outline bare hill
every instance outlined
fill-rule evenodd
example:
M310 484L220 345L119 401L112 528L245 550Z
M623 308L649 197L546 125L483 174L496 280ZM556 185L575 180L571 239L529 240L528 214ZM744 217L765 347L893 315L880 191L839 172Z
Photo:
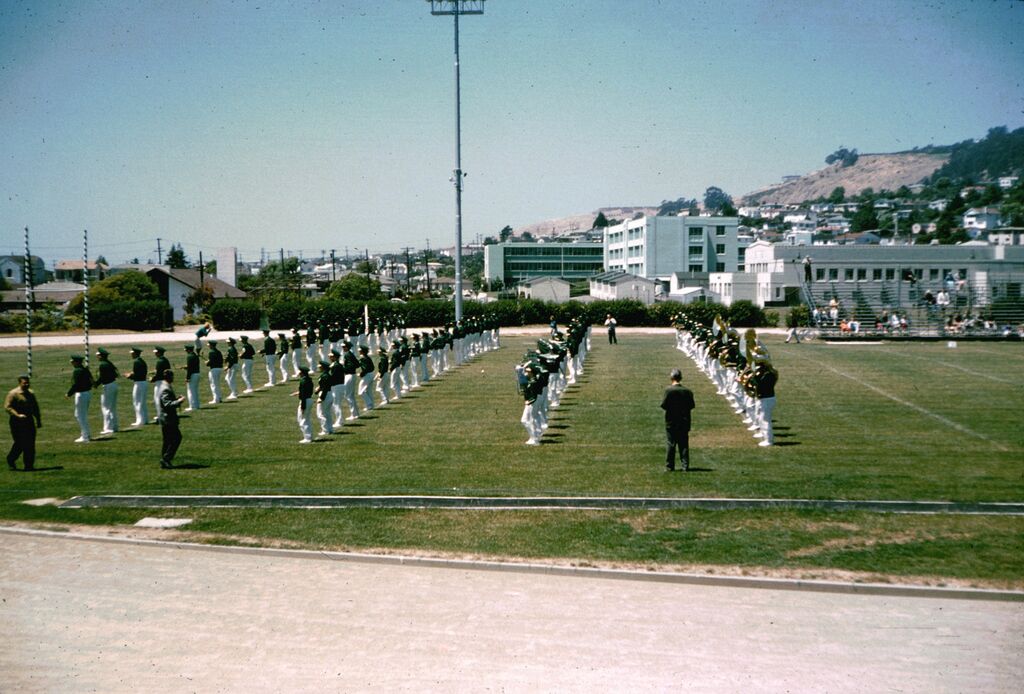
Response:
M582 231L589 230L598 213L603 213L608 220L625 220L632 219L636 214L653 215L657 213L658 207L639 207L605 207L586 213L582 213L564 217L546 220L515 229L514 236L521 236L525 231L535 237L544 236L557 236L575 231Z
M921 181L947 162L950 155L909 152L892 154L862 154L852 166L844 167L838 163L803 176L797 180L775 185L746 194L739 201L740 205L767 203L793 204L828 196L836 187L844 187L847 196L855 195L866 188L892 190Z

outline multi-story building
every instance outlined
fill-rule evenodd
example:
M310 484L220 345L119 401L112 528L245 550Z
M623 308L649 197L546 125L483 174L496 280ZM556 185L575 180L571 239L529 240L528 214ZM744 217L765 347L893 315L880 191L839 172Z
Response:
M666 291L674 273L735 272L744 270L744 253L750 238L738 235L738 217L706 216L653 216L627 221L606 230L604 245L604 265L608 271L618 270L661 282Z
M956 245L843 245L793 246L757 241L747 249L746 273L712 273L709 278L710 289L719 295L726 304L742 299L751 300L760 305L797 302L807 297L800 294L805 270L803 260L811 256L811 282L806 286L816 301L833 294L840 296L857 294L880 304L902 304L953 283L957 289L969 293L970 305L983 306L995 299L1020 296L1024 280L1024 247L990 245L979 241Z
M584 242L573 243L551 242L505 242L497 244L489 244L484 247L484 276L487 281L501 280L507 287L535 277L560 277L569 281L586 279L604 269L604 245L600 243Z

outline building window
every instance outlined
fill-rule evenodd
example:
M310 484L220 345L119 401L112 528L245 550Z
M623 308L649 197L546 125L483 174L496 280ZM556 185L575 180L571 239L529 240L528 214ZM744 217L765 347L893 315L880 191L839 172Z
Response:
M703 257L703 246L694 246L690 245L688 249L689 256L694 256Z
M890 281L895 279L895 268L885 268L885 279Z
M703 271L703 266L700 264L689 264L689 272L698 273Z
M737 272L745 272L745 265L741 264L740 263L737 267Z
M721 262L717 262L719 263L716 263L716 272L724 272L725 270L725 263Z
M834 281L838 280L838 268L828 268L828 278L830 281Z
M844 281L854 281L854 272L852 268L845 268L844 271Z
M701 240L703 237L703 233L702 229L698 227L699 228L691 228L689 231L689 240Z
M815 281L824 281L825 277L825 270L822 268L815 268Z
M858 268L857 271L857 281L865 281L867 278L867 272L866 268Z
M725 226L716 226L715 233L715 235L721 237L721 236L725 236Z
M725 244L716 244L715 248L716 250L716 254L722 255L725 254Z
M929 271L929 281L935 281L939 279L939 270L935 268L931 268Z
M875 281L882 281L882 269L877 268L872 270L872 279Z

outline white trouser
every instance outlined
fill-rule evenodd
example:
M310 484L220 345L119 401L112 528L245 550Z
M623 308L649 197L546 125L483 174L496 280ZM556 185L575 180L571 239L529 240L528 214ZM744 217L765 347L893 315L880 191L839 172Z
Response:
M328 392L323 401L318 402L316 406L317 417L319 422L321 435L332 434L333 430L331 411L333 402L332 394Z
M365 375L360 377L359 394L361 396L365 410L371 410L375 407L374 398L374 372L369 372Z
M315 373L316 367L315 361L318 361L317 357L318 351L315 343L307 346L305 352L307 364L311 371Z
M357 378L356 374L347 374L345 376L344 393L345 401L350 413L350 418L357 418L359 415L359 407L356 398Z
M301 353L299 348L296 348L291 351L291 355L292 373L295 378L300 376L299 366L300 358Z
M428 365L429 353L428 351L423 351L419 357L420 381L424 383L429 381L430 377Z
M376 386L378 395L379 395L383 403L386 404L390 401L391 397L390 392L390 372L386 372L379 375Z
M252 383L253 359L244 359L239 360L242 368L241 374L246 393L253 392Z
M341 427L344 421L342 406L342 402L344 398L345 383L332 385L331 390L331 410L333 417L333 427Z
M538 433L535 428L534 405L533 403L525 403L520 422L524 425L524 426L528 434L528 442L536 442L539 438Z
M410 360L406 366L406 374L407 380L412 388L419 387L419 373L417 367L419 360L419 354L414 357L410 356Z
M155 419L159 420L162 409L160 403L160 396L165 385L165 381L161 380L159 381L155 381L153 385L153 394L155 406Z
M228 398L233 399L237 397L236 377L239 369L237 363L225 369L224 378L229 390Z
M275 385L275 369L276 355L264 355L267 374L267 382L264 387Z
M767 444L771 446L774 442L772 423L772 413L776 403L776 398L772 397L760 399L761 407L760 432L762 433L762 445Z
M278 364L281 376L281 383L287 383L289 375L288 366L288 359L289 361L288 353L284 353L279 356Z
M88 410L91 399L91 392L76 392L74 396L74 405L75 416L80 428L80 438L84 440L91 440L91 435L88 420Z
M221 399L220 381L223 370L222 368L213 367L209 369L208 376L211 393L211 402L216 404L221 402L222 398Z
M389 375L390 377L390 384L392 395L392 399L398 400L401 395L401 386L399 374L401 371L397 368L392 368Z
M188 410L197 410L200 408L199 391L199 373L193 373L188 378L187 392L188 400Z
M312 435L311 410L312 397L300 402L297 408L297 422L301 432L304 441L312 441Z
M117 398L119 389L119 385L116 381L101 386L101 408L103 423L103 433L117 432L119 429L117 410Z
M144 380L139 381L133 381L132 396L133 405L135 413L135 421L132 426L141 426L146 424L148 420L148 405L147 401L148 391L148 382Z

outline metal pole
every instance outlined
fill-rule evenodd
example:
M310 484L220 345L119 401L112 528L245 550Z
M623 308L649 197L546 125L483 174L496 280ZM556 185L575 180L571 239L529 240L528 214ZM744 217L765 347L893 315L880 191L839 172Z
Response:
M86 228L83 232L83 279L85 290L83 297L83 304L84 310L83 317L84 333L85 353L84 357L85 367L89 366L90 357L89 353L90 349L89 334L89 313L88 294L89 288L88 265L88 232Z
M455 117L456 123L456 167L454 177L454 182L456 194L456 225L455 248L455 322L461 321L463 313L461 248L462 242L462 183L463 175L461 167L461 110L459 44L459 7L456 6L454 14L454 48L455 58L454 69L455 73L456 109Z
M32 373L32 286L33 281L29 240L29 229L26 225L25 230L25 257L24 266L26 321L27 353L26 351L27 363L27 374L31 379Z

